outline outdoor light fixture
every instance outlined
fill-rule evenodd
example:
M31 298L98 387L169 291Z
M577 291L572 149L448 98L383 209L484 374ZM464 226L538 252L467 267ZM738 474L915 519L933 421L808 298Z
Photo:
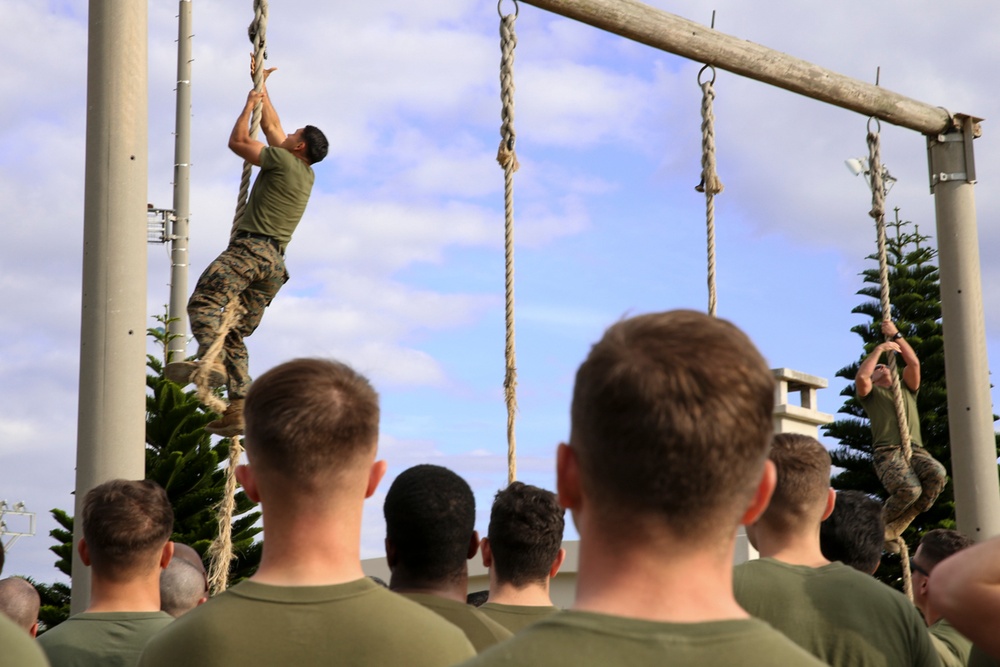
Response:
M871 185L869 161L865 158L850 158L845 160L845 164L851 173L856 176L864 175L870 189ZM883 183L884 194L888 194L897 179L891 175L886 166L882 165L881 171Z

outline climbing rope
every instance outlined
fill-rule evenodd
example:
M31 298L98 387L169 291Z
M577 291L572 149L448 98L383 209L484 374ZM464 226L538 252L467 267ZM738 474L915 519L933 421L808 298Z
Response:
M231 563L233 559L232 538L232 522L235 510L236 479L235 474L243 449L239 436L234 436L230 440L228 463L226 474L225 493L217 508L218 534L209 549L211 560L209 571L209 581L214 594L227 589ZM201 402L221 415L225 412L227 406L210 388L209 377L211 369L222 350L226 337L244 311L238 303L228 303L215 340L201 360L194 379ZM268 13L267 0L254 0L254 18L249 27L248 34L254 49L253 83L255 91L262 92L264 83L264 71L263 62L266 57L266 32ZM244 161L237 204L231 231L231 239L234 238L246 208L249 194L252 163ZM259 100L253 110L251 117L250 137L255 139L260 126L261 106Z
M504 392L507 409L508 483L516 480L516 448L515 425L517 407L516 394L516 366L514 308L514 254L513 175L519 168L515 150L516 135L513 124L514 116L514 91L513 72L514 52L517 42L514 26L519 10L518 0L513 0L515 9L513 14L503 14L501 10L503 0L499 0L501 48L500 81L502 106L499 151L496 159L504 171L505 239L505 314L506 334L505 349L506 369L504 383Z
M901 536L896 540L899 547L899 551L901 560L904 593L911 602L913 601L912 574L908 546Z
M714 84L716 73L712 65L706 65L699 71L698 81L703 93L701 109L702 121L702 167L701 180L695 191L706 193L707 261L708 265L707 278L709 299L708 300L708 314L715 317L717 305L716 278L716 254L714 197L723 191L724 187L716 172L715 143L713 101L715 97ZM712 77L702 82L702 76L709 69Z
M883 181L883 172L880 160L880 124L877 118L869 119L867 140L869 151L870 182L872 194L872 209L869 214L876 220L878 249L880 288L880 298L883 321L892 319L891 312L885 221L885 191ZM890 353L887 362L892 377L894 403L900 434L902 452L906 461L910 461L912 453L909 429L895 355ZM872 120L875 120L875 130L872 129Z

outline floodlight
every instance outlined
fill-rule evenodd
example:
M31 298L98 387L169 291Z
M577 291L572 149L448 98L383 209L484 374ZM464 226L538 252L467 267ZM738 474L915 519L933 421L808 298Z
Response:
M867 161L863 158L852 158L845 160L845 164L853 175L857 176L867 172Z

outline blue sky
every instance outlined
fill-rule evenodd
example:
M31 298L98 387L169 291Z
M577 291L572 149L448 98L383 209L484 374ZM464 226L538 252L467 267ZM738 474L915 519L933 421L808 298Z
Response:
M391 474L367 509L364 555L377 556L382 540L381 499L393 475L421 461L450 466L474 484L484 530L491 496L505 482L502 172L495 161L500 125L498 20L495 3L457 0L325 4L289 0L273 6L268 28L270 92L287 130L314 123L331 137L331 154L318 168L313 199L286 257L291 277L248 345L255 374L294 355L341 357L372 377L383 398L382 450ZM515 66L519 170L515 177L520 479L552 488L554 447L568 435L568 407L574 369L606 326L626 313L706 305L704 197L693 190L700 173L699 65L521 5ZM0 109L0 198L7 237L0 250L0 494L38 513L38 535L15 544L5 571L53 581L49 508L71 508L75 460L86 90L86 9L83 2L0 1L7 37L0 44L6 98ZM715 103L719 174L727 189L717 199L719 315L735 321L756 341L773 367L787 367L831 379L831 388L820 392L820 409L835 414L843 382L833 375L861 353L852 310L875 239L867 187L844 168L844 159L866 155L866 118L719 71ZM766 4L719 0L716 29L870 82L880 66L882 86L922 101L988 119L977 143L977 202L989 351L996 359L1000 316L996 179L1000 163L991 124L1000 106L991 85L1000 57L991 29L1000 21L1000 6L981 0L957 0L949 6L953 16L977 16L976 22L943 21L903 0L872 4L848 0L833 6L778 0ZM194 2L191 280L225 246L242 167L225 143L248 89L246 30L253 4ZM151 3L149 10L149 202L169 208L172 194L176 3ZM928 234L935 234L923 136L883 124L883 160L898 179L888 201ZM149 316L168 301L169 265L164 247L149 246ZM650 3L694 21L709 23L712 12L693 0Z

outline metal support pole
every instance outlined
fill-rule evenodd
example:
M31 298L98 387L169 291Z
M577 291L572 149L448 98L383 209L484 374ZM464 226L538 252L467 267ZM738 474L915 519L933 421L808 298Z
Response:
M87 490L112 478L142 479L144 475L145 413L145 351L147 266L146 235L148 87L147 70L147 3L115 0L89 0L89 24L83 270L77 458L75 504L74 543L82 538L82 503ZM90 575L74 547L71 613L83 611L89 603Z
M1000 534L1000 496L981 285L980 260L974 193L973 119L965 118L962 131L927 138L931 189L934 194L939 255L941 297L952 465L958 529L977 540Z
M721 33L710 28L633 0L522 0L524 2L655 48L850 110L926 134L942 132L952 127L952 120L947 111L939 107L914 100L871 84L856 80L760 45Z
M167 362L183 360L186 356L188 321L186 310L188 295L188 258L190 203L190 169L192 34L192 0L179 0L179 15L175 134L175 158L173 200L174 219L171 237L171 280L170 287Z

